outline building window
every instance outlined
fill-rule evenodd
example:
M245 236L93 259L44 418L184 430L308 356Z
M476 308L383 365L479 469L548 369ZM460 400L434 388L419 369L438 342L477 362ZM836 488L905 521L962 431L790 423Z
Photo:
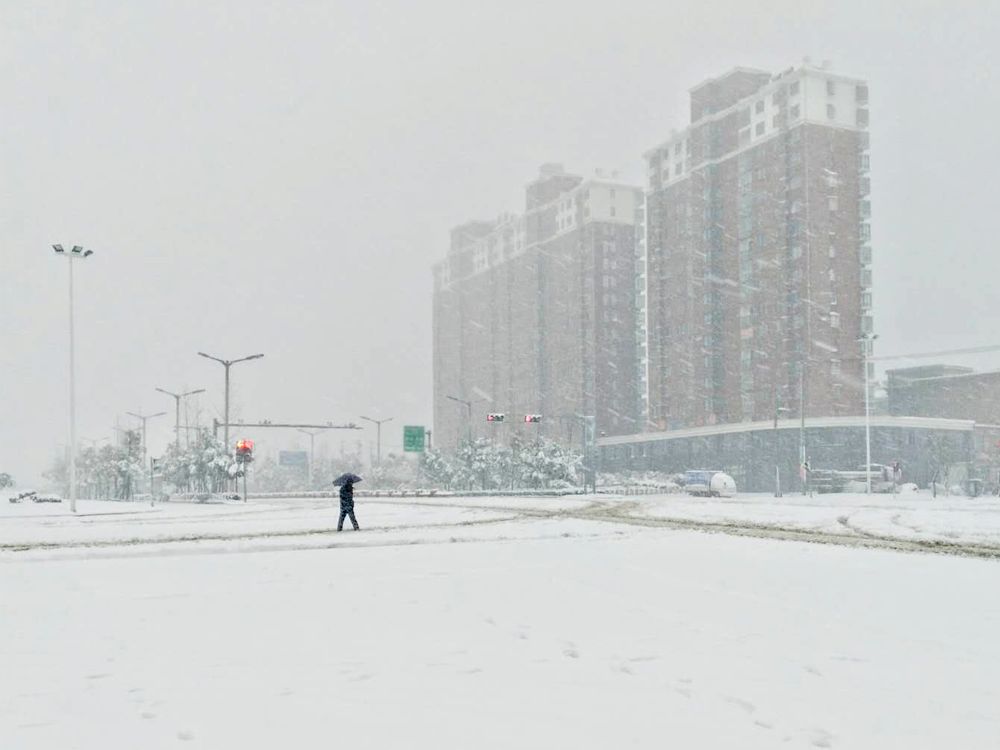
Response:
M760 114L764 112L764 100L760 100L755 103L755 113Z
M862 242L866 242L870 241L871 237L871 232L869 223L862 223L860 226L860 238Z
M775 114L772 120L772 127L776 129L780 128L781 124L781 114Z
M858 85L855 90L856 98L856 102L859 104L867 104L869 96L868 85Z
M859 127L865 128L869 126L869 111L866 109L858 109L856 113L856 125Z
M614 200L616 196L616 192L614 188L610 189L610 200Z
M798 81L794 81L796 82L792 82L789 88L789 92L792 97L798 94L800 86Z
M834 359L830 361L830 367L831 375L836 376L841 375L841 364L840 360Z
M831 245L829 248L829 258L833 259L834 258L836 257L836 247Z
M800 115L800 106L796 104L790 108L790 118L793 120L797 120Z
M836 107L832 104L827 104L826 111L828 119L832 120L836 118Z
M828 96L834 96L836 93L836 83L832 80L826 80L826 90Z
M764 134L765 126L765 122L758 122L755 128L755 132L756 136L761 136Z
M831 212L834 212L838 210L839 204L838 195L828 195L828 207Z

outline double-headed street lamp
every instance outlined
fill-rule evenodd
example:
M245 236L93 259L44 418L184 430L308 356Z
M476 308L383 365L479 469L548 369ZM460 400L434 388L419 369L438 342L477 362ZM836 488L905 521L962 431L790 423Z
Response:
M127 414L140 420L142 424L142 437L143 459L143 466L146 467L148 450L147 449L147 420L160 416L166 415L166 411L148 415L143 415L131 412L126 412Z
M70 401L70 453L69 460L70 508L71 512L76 513L76 434L75 411L75 353L74 320L73 271L73 260L82 260L92 255L94 251L75 245L67 252L60 243L52 246L56 254L66 258L69 262L69 345Z
M232 360L226 360L201 352L197 352L198 355L217 362L223 365L225 370L225 394L224 417L225 421L224 434L224 438L227 454L230 450L229 441L229 420L230 386L230 376L229 371L231 366L237 363L256 359L263 358L264 354L260 353Z
M180 448L179 444L180 428L180 403L182 399L188 396L197 394L204 393L206 389L201 389L193 390L181 393L174 393L158 387L154 387L156 391L163 393L175 399L175 448L178 453Z
M392 417L379 420L370 418L362 415L360 418L377 425L377 465L381 465L381 425L393 419Z

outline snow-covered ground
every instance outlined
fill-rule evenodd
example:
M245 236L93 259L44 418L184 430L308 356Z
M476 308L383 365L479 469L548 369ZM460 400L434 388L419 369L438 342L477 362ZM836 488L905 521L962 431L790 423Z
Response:
M264 500L237 505L81 503L78 518L61 505L3 505L0 511L0 748L272 748L280 747L551 748L668 747L703 748L997 748L1000 734L1000 564L996 560L750 538L670 528L670 520L812 530L827 536L864 533L951 534L978 544L995 542L996 501L845 497L749 497L707 502L676 496L636 498L467 498L358 500L362 532L335 534L336 504L325 500Z

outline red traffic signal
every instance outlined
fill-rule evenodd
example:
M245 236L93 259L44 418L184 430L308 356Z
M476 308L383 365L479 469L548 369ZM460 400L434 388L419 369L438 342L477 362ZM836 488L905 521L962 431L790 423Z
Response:
M542 418L542 414L526 414L524 417L524 423L537 423L541 422Z
M503 422L505 418L505 413L487 413L487 422Z
M254 441L247 439L242 439L236 442L236 451L239 453L252 453L254 448Z

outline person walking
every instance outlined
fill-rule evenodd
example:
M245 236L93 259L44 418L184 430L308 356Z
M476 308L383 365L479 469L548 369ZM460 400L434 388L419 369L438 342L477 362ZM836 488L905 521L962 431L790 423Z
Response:
M342 475L332 483L340 486L339 496L340 498L340 514L337 529L338 532L342 531L345 518L349 517L355 531L359 530L359 525L355 516L354 507L353 487L355 483L361 481L361 478L353 474L348 473Z

